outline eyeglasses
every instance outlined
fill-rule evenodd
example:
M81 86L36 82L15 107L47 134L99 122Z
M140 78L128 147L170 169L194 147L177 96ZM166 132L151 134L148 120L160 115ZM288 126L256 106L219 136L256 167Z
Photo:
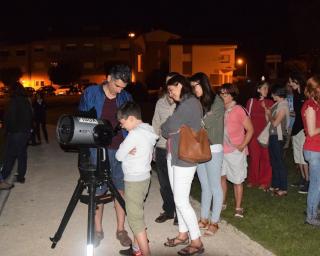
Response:
M222 97L226 97L227 96L231 94L226 92L221 92L218 94Z

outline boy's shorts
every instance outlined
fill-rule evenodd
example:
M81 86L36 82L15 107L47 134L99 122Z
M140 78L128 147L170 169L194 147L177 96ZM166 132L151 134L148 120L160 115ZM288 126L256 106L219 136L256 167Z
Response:
M117 150L112 149L108 149L108 154L111 172L112 180L117 190L124 190L124 176L123 171L121 166L121 162L118 161L115 157L116 152ZM108 191L108 187L105 183L101 186L97 187L96 191L96 195L101 195L107 192Z
M247 176L247 156L245 152L240 152L239 150L235 150L235 151L225 154L224 155L222 167L222 176L226 175L228 180L234 184L240 184L244 181Z
M150 178L143 181L132 182L125 181L125 190L124 196L126 205L127 217L129 225L134 235L136 235L140 233L146 229L144 218L144 202L148 192L150 183Z

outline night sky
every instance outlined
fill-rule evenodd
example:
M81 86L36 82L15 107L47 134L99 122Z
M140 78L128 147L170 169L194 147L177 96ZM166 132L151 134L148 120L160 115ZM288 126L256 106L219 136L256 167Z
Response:
M185 37L215 39L219 41L235 41L239 46L239 51L257 51L263 53L272 53L297 54L318 47L320 43L319 31L320 27L320 1L313 0L303 1L274 0L248 1L186 1L119 1L111 0L87 1L83 3L67 0L62 3L58 1L16 1L1 1L0 30L0 40L24 40L44 38L48 35L70 35L83 34L83 27L95 32L98 28L105 33L114 33L126 35L129 30L143 32L153 29L164 29L181 35Z

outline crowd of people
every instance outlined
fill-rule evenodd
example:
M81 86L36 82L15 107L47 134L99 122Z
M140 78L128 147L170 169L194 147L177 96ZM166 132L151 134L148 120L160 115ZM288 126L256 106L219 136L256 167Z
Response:
M178 225L178 232L175 236L164 241L164 246L171 247L187 245L178 251L178 255L199 255L205 251L201 236L213 236L218 231L221 212L228 207L234 207L234 218L245 218L245 210L242 204L244 181L247 187L257 187L277 197L282 197L288 194L288 172L284 159L284 153L292 137L293 156L301 177L297 183L291 185L299 186L299 193L308 193L306 223L319 227L318 210L320 198L320 167L320 77L314 74L306 81L300 73L295 72L290 75L286 84L274 84L270 86L268 82L262 81L256 85L256 95L248 100L245 107L236 102L240 92L235 84L227 83L214 90L207 75L200 72L187 77L175 72L169 73L161 90L161 94L156 104L152 122L152 126L142 121L140 106L134 102L130 94L124 90L130 80L131 74L130 68L125 65L115 65L110 70L105 81L101 84L89 87L84 92L80 101L79 110L84 111L96 110L97 118L106 119L115 127L120 123L121 129L112 140L112 144L107 147L113 183L125 200L128 223L133 234L133 240L125 229L125 213L118 201L114 202L117 219L116 237L125 248L130 246L129 255L151 255L144 215L144 204L150 184L151 161L155 160L163 206L163 211L154 221L160 223L173 219L173 224ZM6 121L11 146L24 141L24 147L13 151L15 155L10 156L5 164L0 181L4 189L10 189L12 185L4 182L18 151L18 173L23 177L26 167L26 147L32 122L32 110L30 102L26 99L15 96L26 113L23 118L28 118L28 126L17 129L10 126L10 119ZM196 132L202 128L206 130L210 144L211 160L199 163L190 162L179 158L180 129L184 124ZM189 199L191 187L196 172L201 186L201 210L199 221ZM95 246L99 245L104 236L102 225L103 213L103 204L97 206L95 217ZM233 185L235 206L228 205L227 196L228 181ZM44 101L37 97L34 106L34 112L41 111L40 105ZM109 189L104 185L97 189L97 195L102 195ZM94 165L96 159L96 149L91 149L91 160ZM43 127L43 119L38 119L36 127ZM262 143L261 138L264 133L267 143ZM48 141L47 131L43 129L45 140ZM288 103L292 101L292 110ZM292 91L289 97L288 88Z

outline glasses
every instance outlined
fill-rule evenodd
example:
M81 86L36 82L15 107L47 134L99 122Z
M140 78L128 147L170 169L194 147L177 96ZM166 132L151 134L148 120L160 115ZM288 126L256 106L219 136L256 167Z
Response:
M220 92L220 94L218 94L222 97L225 97L229 95L230 95L230 93L224 92Z

